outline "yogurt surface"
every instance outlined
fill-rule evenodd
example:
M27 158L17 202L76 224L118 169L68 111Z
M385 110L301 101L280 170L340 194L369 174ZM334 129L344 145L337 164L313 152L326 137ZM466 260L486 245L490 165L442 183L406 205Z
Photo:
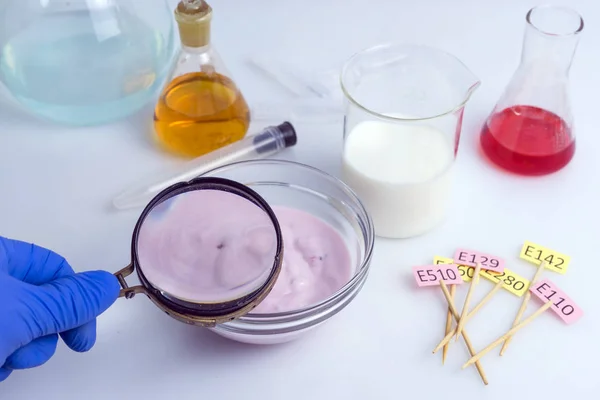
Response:
M282 229L284 244L284 253L283 266L279 277L272 291L262 303L257 306L253 313L271 313L291 311L307 307L326 299L344 286L354 275L350 253L342 236L330 225L318 218L306 212L297 209L275 206L273 208Z
M271 219L262 209L238 195L218 190L196 190L177 196L153 209L144 221L140 230L137 247L139 263L144 274L154 286L181 300L193 302L221 302L242 297L254 291L264 284L273 268L276 251L276 231Z
M140 230L138 242L138 258L143 272L150 282L167 293L180 299L193 302L218 302L239 298L259 288L267 279L272 270L276 253L276 231L268 215L257 206L237 195L217 190L200 190L181 195L155 208L146 219ZM350 253L342 236L330 225L305 211L276 205L273 209L282 229L284 248L283 266L273 290L252 313L278 313L305 308L326 299L345 285L354 274Z

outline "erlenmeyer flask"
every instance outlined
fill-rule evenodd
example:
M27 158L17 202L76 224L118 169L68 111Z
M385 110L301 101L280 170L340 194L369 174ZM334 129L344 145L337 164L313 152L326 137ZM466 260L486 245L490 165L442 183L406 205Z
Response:
M80 126L102 124L123 118L139 110L155 98L170 70L176 43L173 18L166 0L20 0L3 2L0 8L0 78L17 103L31 113L58 122Z
M569 72L584 24L579 14L569 8L545 5L534 8L529 11L526 18L527 22L520 64L502 96L484 125L480 138L483 151L492 162L505 169L522 175L545 175L559 170L570 162L575 152L575 139L569 93Z
M179 29L181 41L181 49L173 72L156 105L154 119L155 137L161 147L170 152L183 157L198 157L245 138L250 122L250 113L248 105L211 42L211 32L212 8L203 0L181 0L175 11L175 16Z

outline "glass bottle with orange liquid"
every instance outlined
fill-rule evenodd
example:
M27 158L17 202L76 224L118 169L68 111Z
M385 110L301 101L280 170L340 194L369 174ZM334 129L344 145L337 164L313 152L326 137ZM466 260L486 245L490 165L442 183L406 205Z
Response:
M509 171L524 175L544 175L558 171L567 165L575 155L575 137L573 127L573 119L569 97L569 72L584 24L582 18L573 10L565 7L544 5L531 9L526 16L527 23L520 65L495 108L485 123L480 138L482 149L489 159L497 165Z
M175 11L175 17L179 28L181 43L181 50L168 83L163 90L155 109L154 121L155 137L160 146L168 152L188 158L201 156L240 140L246 136L250 122L250 113L248 105L237 86L231 78L221 58L210 42L212 9L204 0L181 0Z

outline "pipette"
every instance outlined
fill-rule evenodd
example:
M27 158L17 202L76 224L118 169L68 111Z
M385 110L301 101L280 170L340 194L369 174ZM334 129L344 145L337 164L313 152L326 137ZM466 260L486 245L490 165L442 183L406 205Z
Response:
M190 180L215 168L231 163L255 159L265 158L275 154L286 148L295 146L297 142L297 136L294 128L288 121L276 126L269 126L259 133L241 140L185 163L174 171L159 176L155 176L139 185L122 193L113 200L113 204L116 208L121 210L144 206L155 196L163 190L176 183Z

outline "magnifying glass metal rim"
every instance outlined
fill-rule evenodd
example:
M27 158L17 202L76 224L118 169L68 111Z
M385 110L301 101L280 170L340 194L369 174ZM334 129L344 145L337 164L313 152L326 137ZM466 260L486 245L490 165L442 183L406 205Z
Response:
M282 267L284 246L281 229L274 212L264 198L247 186L237 182L223 178L213 177L199 177L187 182L177 183L165 189L153 198L144 209L139 217L133 232L131 246L132 263L115 274L122 287L119 297L130 299L139 294L144 294L158 307L173 318L188 324L211 327L221 323L233 320L248 313L258 305L270 293L278 278ZM243 297L219 303L193 303L178 299L175 295L167 293L151 284L144 274L139 262L137 251L137 242L141 228L148 214L158 205L171 198L187 192L197 190L219 190L238 195L254 204L265 212L271 220L276 232L276 253L273 267L269 276L265 283L253 292ZM141 284L130 288L125 278L136 272Z

